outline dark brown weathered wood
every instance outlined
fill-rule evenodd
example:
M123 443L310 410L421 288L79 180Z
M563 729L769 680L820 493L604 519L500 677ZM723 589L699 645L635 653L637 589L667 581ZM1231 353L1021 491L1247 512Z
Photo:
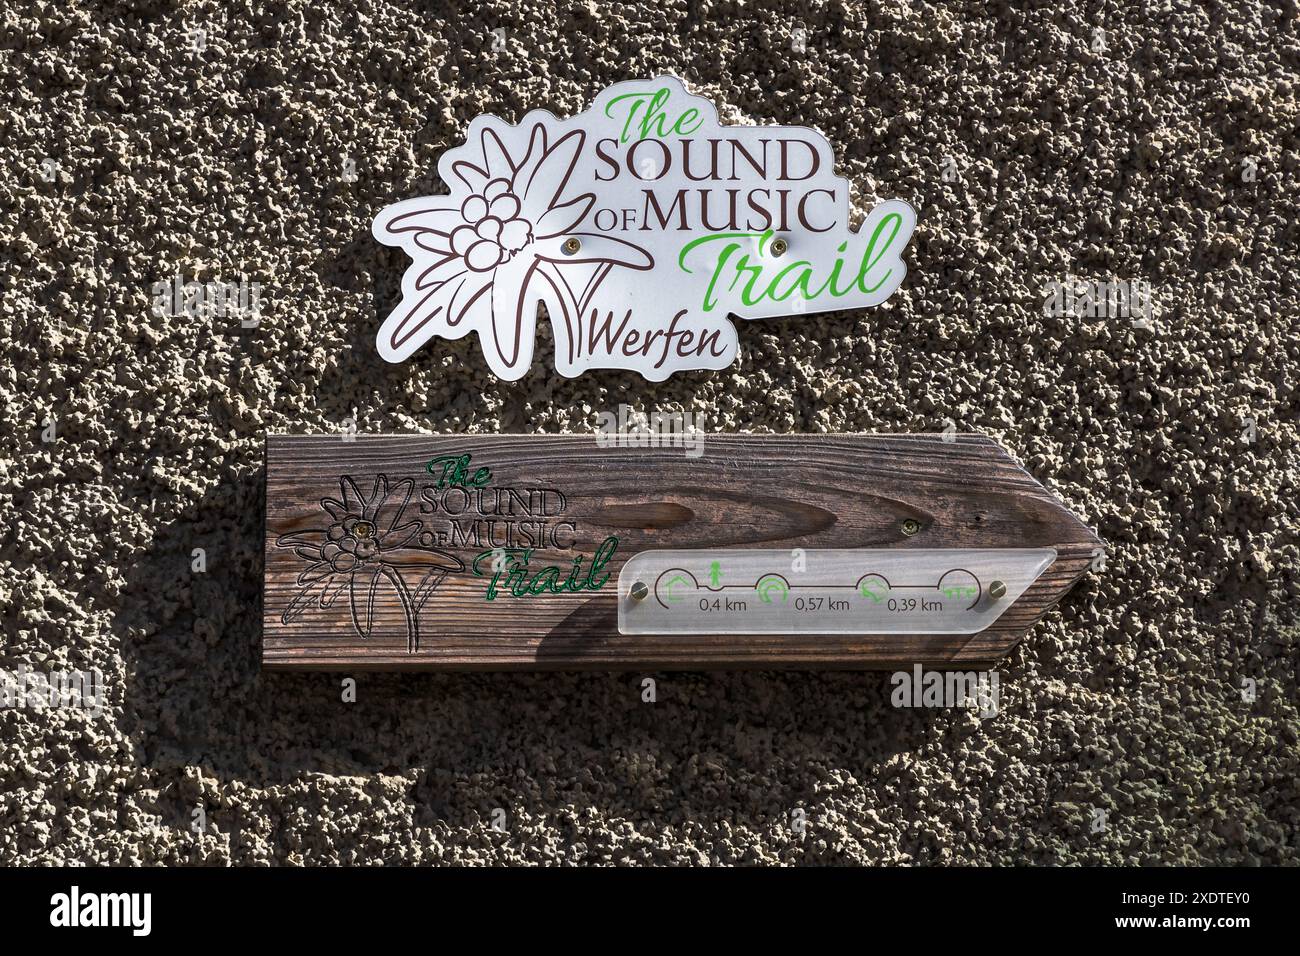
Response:
M679 448L601 448L593 436L357 436L351 441L334 436L268 436L263 665L275 669L509 669L791 667L890 669L912 665L982 667L1001 659L1086 570L1100 542L992 439L969 435L947 443L939 436L706 436L703 457L690 458ZM976 635L619 635L614 584L623 561L650 548L1057 548L1059 559L992 627ZM346 581L330 608L316 600L285 624L285 611L303 591L299 576L314 563L287 545L282 536L331 524L321 499L340 498L340 478L353 475L364 496L382 474L391 489L404 479L431 485L425 465L431 458L469 453L474 467L490 466L493 487L558 490L568 498L563 520L575 522L572 552L538 551L539 562L567 564L574 552L590 556L608 534L621 540L603 591L486 602L482 577L448 572L418 617L419 647L413 650L407 619L398 600L377 601L372 636L363 639L354 624ZM442 549L467 565L482 548L445 545ZM910 537L901 530L909 517L922 527ZM438 523L425 514L424 530Z

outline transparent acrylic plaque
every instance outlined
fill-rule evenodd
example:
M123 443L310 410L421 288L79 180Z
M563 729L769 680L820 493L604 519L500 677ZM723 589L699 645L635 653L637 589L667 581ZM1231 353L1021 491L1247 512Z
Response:
M621 634L699 633L703 634L823 633L828 634L975 634L994 624L1056 559L1055 549L893 549L654 550L637 553L623 566L619 578L618 626Z

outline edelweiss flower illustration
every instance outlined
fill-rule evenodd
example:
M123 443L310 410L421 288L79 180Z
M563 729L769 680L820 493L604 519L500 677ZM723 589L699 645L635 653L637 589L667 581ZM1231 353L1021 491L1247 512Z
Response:
M286 625L298 617L317 599L318 607L330 609L343 591L348 590L352 624L361 638L370 638L375 625L375 604L381 587L393 589L404 612L408 651L419 649L418 615L445 575L465 570L463 562L448 553L417 543L423 525L418 519L400 523L414 491L414 479L406 479L389 488L387 476L377 476L370 495L363 496L351 475L340 478L340 500L325 497L320 504L330 522L323 528L288 533L277 538L276 547L290 550L311 563L296 579L300 589L281 616ZM412 590L407 577L418 581Z
M581 346L580 315L610 269L618 265L640 270L653 268L652 256L636 245L592 231L577 231L596 200L593 192L570 195L570 186L585 143L586 132L575 129L551 143L545 124L539 120L528 130L494 121L500 128L484 123L480 128L477 153L470 145L448 152L439 168L452 187L451 195L405 201L386 208L375 220L373 232L378 241L403 247L413 260L403 279L403 299L383 324L378 335L378 350L387 361L400 362L435 335L454 340L475 329L491 369L502 379L518 379L528 370L533 356L538 301L547 304L558 349L567 349L570 361ZM512 156L506 142L522 144L527 136L527 148Z

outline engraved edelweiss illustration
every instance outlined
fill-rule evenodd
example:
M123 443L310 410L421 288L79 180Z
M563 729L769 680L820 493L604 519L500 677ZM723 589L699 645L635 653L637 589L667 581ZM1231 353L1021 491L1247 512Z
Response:
M378 350L387 361L400 362L435 335L453 340L476 330L489 366L502 379L518 379L532 365L538 302L546 303L558 350L566 349L570 359L582 348L580 317L610 269L621 266L643 271L653 268L653 258L640 246L592 231L578 231L596 199L593 192L570 195L570 183L587 134L578 128L553 141L543 122L535 122L522 155L511 156L501 135L522 143L522 129L482 124L476 147L469 144L448 153L451 194L404 201L388 207L376 218L372 232L380 242L402 247L414 261L403 276L403 299L378 331Z
M328 523L323 527L289 533L277 537L276 547L290 550L311 564L296 577L299 590L281 616L286 625L301 616L314 602L322 609L331 608L343 592L347 590L352 623L359 637L369 638L374 631L376 599L383 588L393 590L403 611L409 653L419 650L418 614L447 574L464 570L464 563L449 553L419 544L423 523L418 519L401 523L415 488L413 479L405 479L390 488L386 475L376 476L369 496L362 494L352 475L340 478L340 499L322 498L320 504Z

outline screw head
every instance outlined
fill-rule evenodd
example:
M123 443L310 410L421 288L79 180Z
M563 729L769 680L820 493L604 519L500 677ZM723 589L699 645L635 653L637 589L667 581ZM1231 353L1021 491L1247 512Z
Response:
M909 536L915 535L921 528L920 523L914 519L908 518L903 521L901 528L903 534Z
M370 522L365 520L360 520L353 525L352 534L359 539L369 539L374 535L375 529L374 525Z
M573 255L579 252L581 248L581 242L576 238L570 236L563 244L562 249L565 254Z
M776 237L772 242L770 247L773 255L778 257L783 255L788 249L788 243L783 237Z
M633 600L638 601L644 600L648 596L649 590L647 585L643 582L638 581L633 584L630 590L630 593Z
M989 590L989 596L995 600L1000 599L1006 595L1006 587L1004 583L998 579L990 583Z

